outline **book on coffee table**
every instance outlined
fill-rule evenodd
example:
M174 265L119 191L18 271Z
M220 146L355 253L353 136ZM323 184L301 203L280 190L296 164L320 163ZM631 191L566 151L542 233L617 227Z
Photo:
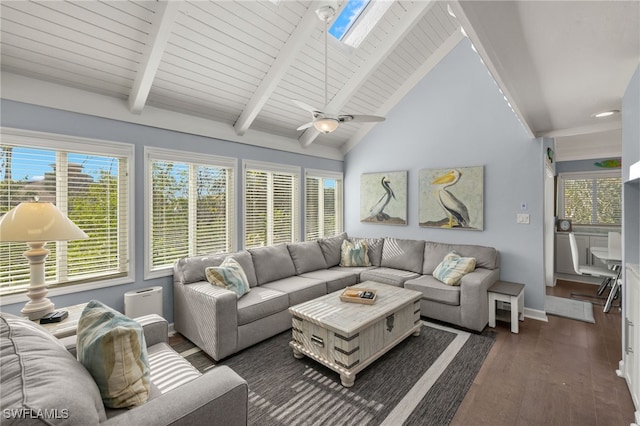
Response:
M371 289L354 287L347 287L340 296L340 300L346 302L358 303L365 304L374 304L377 296L377 292L375 289Z

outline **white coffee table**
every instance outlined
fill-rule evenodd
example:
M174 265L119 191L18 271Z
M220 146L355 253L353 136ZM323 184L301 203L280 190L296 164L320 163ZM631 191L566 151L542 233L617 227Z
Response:
M374 305L342 302L339 297L343 290L338 291L292 307L289 310L293 317L292 324L292 339L290 345L296 358L309 357L340 374L341 382L344 387L353 387L356 374L410 335L419 335L422 326L420 318L420 292L370 281L365 281L353 287L377 289L377 297Z

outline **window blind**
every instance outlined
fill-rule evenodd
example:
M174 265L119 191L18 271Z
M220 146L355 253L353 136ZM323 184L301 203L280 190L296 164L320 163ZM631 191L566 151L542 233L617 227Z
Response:
M129 269L128 253L129 241L129 195L127 167L128 156L103 155L70 150L3 144L1 148L0 175L2 182L0 190L0 215L24 201L52 202L78 226L88 234L88 239L64 242L49 242L46 247L51 251L45 263L45 281L50 285L73 283L125 275ZM24 291L29 282L29 266L22 254L27 248L24 243L0 243L0 293L7 294Z
M342 175L327 172L317 171L307 171L305 182L305 239L308 241L317 239L323 237L328 237L336 235L342 232L342 218L343 214L342 201Z
M234 250L233 238L234 226L234 180L235 160L203 156L196 163L191 155L187 156L175 151L149 150L150 176L150 231L148 235L149 259L149 271L166 270L171 268L176 260L182 257L213 253L230 252Z
M297 241L299 232L299 213L298 189L299 173L296 168L266 163L246 162L244 177L245 182L244 191L245 220L244 224L245 240L245 248L250 248L280 243L288 243Z
M561 181L563 185L562 191L563 213L565 218L571 219L576 224L605 224L620 225L622 220L622 184L621 177L606 175L599 176L593 175L563 175Z

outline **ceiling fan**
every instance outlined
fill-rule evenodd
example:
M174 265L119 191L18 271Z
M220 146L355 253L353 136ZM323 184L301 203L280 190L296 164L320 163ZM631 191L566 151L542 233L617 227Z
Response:
M301 101L291 100L294 104L312 114L313 120L299 127L298 131L313 127L318 131L326 134L335 131L341 123L353 121L354 122L380 122L385 120L385 117L369 115L339 114L321 110L313 107ZM321 20L325 23L324 34L324 99L325 103L324 108L326 110L328 103L328 23L334 17L336 10L332 5L324 5L317 9L316 13Z

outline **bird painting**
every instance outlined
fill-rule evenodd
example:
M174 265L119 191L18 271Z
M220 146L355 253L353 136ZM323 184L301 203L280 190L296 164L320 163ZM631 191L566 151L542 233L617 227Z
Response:
M434 194L439 204L448 216L448 223L442 226L450 228L455 226L468 227L470 222L468 209L465 204L461 201L447 189L457 183L462 175L458 170L453 169L431 181L436 187Z
M419 226L444 229L471 230L479 231L483 230L483 214L484 166L467 167L423 169L419 170Z
M370 208L369 213L369 218L373 219L374 218L379 221L383 221L387 220L391 217L383 211L390 202L392 198L395 199L395 195L390 185L390 180L388 180L386 176L383 176L381 180L381 185L384 191L382 195L374 205Z
M391 172L371 173L365 173L361 175L360 210L360 222L390 225L407 225L407 171L389 171Z

